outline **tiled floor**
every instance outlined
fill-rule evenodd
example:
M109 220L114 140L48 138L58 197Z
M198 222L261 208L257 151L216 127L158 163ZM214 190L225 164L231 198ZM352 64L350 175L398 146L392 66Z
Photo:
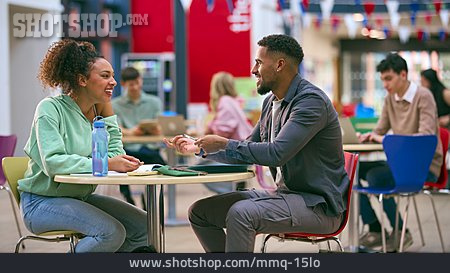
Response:
M441 252L441 249L429 200L423 196L418 196L417 201L425 238L425 246L421 246L417 222L414 212L413 207L410 207L410 217L408 221L408 226L412 233L414 241L414 244L405 251L410 252ZM201 246L189 226L185 225L184 226L166 227L166 251L172 253L192 253L203 252ZM18 236L10 206L9 199L5 191L0 191L0 253L13 252ZM187 209L195 200L212 194L202 185L185 185L176 187L176 208L177 218L186 220L187 215ZM436 201L437 207L443 233L446 252L450 252L450 212L450 196L437 196ZM280 243L275 240L271 240L268 249L269 252L318 252L318 247L303 243L293 242L288 242ZM56 243L36 242L30 241L26 243L26 248L23 252L33 253L40 252L64 252L68 251L68 243ZM117 188L102 188L101 191L110 195L119 196ZM262 237L258 236L256 240L255 252L259 252ZM341 236L344 246L347 245L347 233L345 230ZM138 192L143 190L143 188L133 187L133 192ZM251 181L250 187L257 186L255 181ZM21 224L23 232L28 233L22 223Z

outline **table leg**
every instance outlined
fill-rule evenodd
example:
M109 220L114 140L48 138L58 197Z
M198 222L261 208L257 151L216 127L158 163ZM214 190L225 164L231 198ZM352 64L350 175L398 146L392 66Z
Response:
M155 247L156 251L161 253L164 252L164 243L163 245L164 234L163 221L161 221L161 214L159 208L158 199L162 202L163 194L158 198L157 189L157 185L147 185L147 221L148 243L149 245L153 245ZM161 190L162 193L162 187Z

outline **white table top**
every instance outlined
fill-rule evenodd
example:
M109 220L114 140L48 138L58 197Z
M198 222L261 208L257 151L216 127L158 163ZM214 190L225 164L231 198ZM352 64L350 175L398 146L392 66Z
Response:
M135 176L117 176L97 177L90 175L86 176L66 175L56 175L54 179L57 182L76 184L87 184L110 185L144 185L177 184L197 184L215 182L226 182L250 179L256 175L250 171L249 172L231 173L225 173L211 174L196 176L187 176L179 177L163 175Z

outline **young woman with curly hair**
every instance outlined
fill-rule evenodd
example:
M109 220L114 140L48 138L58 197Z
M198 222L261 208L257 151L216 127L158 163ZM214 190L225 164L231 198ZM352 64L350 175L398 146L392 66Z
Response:
M44 87L59 88L63 91L60 95L43 99L37 106L29 138L24 149L30 160L24 179L19 180L18 188L21 193L21 207L26 227L33 233L40 233L53 230L74 230L85 235L75 247L75 252L130 252L143 249L147 245L146 226L146 212L116 198L94 194L95 185L80 185L58 183L54 181L55 174L83 173L92 171L91 145L92 120L98 115L103 115L108 135L108 164L109 170L122 172L133 171L139 166L139 159L125 155L121 141L121 133L110 103L113 90L117 83L114 79L114 74L111 64L99 54L91 43L71 40L61 40L52 45L41 63L38 76Z

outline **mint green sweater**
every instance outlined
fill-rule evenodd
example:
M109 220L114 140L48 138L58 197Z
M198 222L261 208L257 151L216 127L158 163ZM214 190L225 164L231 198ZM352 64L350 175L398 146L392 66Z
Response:
M94 185L79 185L54 182L54 176L58 174L87 173L92 172L92 162L91 158L92 148L92 126L90 121L84 116L76 103L67 94L43 99L37 106L29 138L24 149L25 153L31 158L24 179L19 180L18 190L46 196L72 197L82 199L93 192L97 186ZM121 141L121 132L118 126L115 114L104 119L108 134L108 156L113 157L125 153Z

